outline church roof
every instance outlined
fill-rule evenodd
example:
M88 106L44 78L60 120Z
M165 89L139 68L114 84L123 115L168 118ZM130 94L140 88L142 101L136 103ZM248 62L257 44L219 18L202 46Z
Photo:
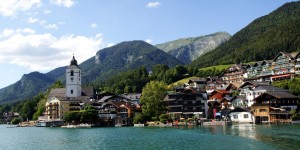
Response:
M78 67L77 61L74 56L73 57L70 63L70 66L77 66Z
M54 88L56 89L51 89L50 94L49 92L48 98L53 97L65 97L66 95L66 89L64 88Z
M94 88L91 86L82 86L82 96L90 96L90 97L94 96Z

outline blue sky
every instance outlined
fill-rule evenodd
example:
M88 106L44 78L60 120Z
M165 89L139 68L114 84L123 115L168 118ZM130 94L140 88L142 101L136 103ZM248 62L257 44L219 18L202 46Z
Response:
M237 32L257 18L268 14L288 1L284 0L276 0L272 1L262 0L251 0L246 1L236 0L227 1L221 0L159 0L155 1L147 0L0 0L0 64L1 72L0 89L9 85L21 79L22 75L35 71L45 73L57 67L68 65L74 53L79 63L95 55L98 50L118 43L123 41L138 40L143 40L153 44L157 44L180 38L199 36L214 33L220 31L224 31L228 32L232 35Z

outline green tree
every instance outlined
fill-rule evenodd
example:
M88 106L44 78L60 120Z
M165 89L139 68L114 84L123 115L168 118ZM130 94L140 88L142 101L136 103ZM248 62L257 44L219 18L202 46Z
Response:
M19 118L13 118L11 123L15 125L15 124L19 124L21 121L21 119Z
M152 81L148 83L147 83L145 87L143 88L142 93L141 102L142 108L142 112L144 116L148 119L153 118L158 118L160 114L162 114L165 109L165 104L164 106L163 100L166 94L167 89L167 85L163 82L159 81Z
M68 112L64 114L64 120L69 123L75 123L76 124L80 122L80 116L79 112Z
M159 116L160 122L165 123L167 120L168 122L169 116L168 114L167 114L162 114Z
M133 122L134 124L143 123L144 122L144 118L142 114L137 114L139 115L136 115Z

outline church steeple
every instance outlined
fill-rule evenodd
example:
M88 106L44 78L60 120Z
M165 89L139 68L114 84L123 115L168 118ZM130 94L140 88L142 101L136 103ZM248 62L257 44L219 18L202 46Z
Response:
M69 97L77 97L81 96L81 70L78 65L77 62L77 61L74 56L74 54L73 53L73 57L71 61L70 60L70 65L67 67L66 72L66 96Z
M78 66L77 61L75 58L74 54L73 53L73 58L70 63L70 66L75 65L73 66Z

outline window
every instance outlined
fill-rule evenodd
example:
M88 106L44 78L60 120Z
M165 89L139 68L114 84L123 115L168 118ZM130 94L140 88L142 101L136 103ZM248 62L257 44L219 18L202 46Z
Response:
M238 119L238 115L233 115L234 120L235 119Z
M249 115L248 114L244 114L244 118L249 118Z
M71 90L71 94L73 94L73 90Z
M70 72L70 76L74 76L74 71L72 69Z
M259 112L267 112L267 110L265 109L260 109Z

